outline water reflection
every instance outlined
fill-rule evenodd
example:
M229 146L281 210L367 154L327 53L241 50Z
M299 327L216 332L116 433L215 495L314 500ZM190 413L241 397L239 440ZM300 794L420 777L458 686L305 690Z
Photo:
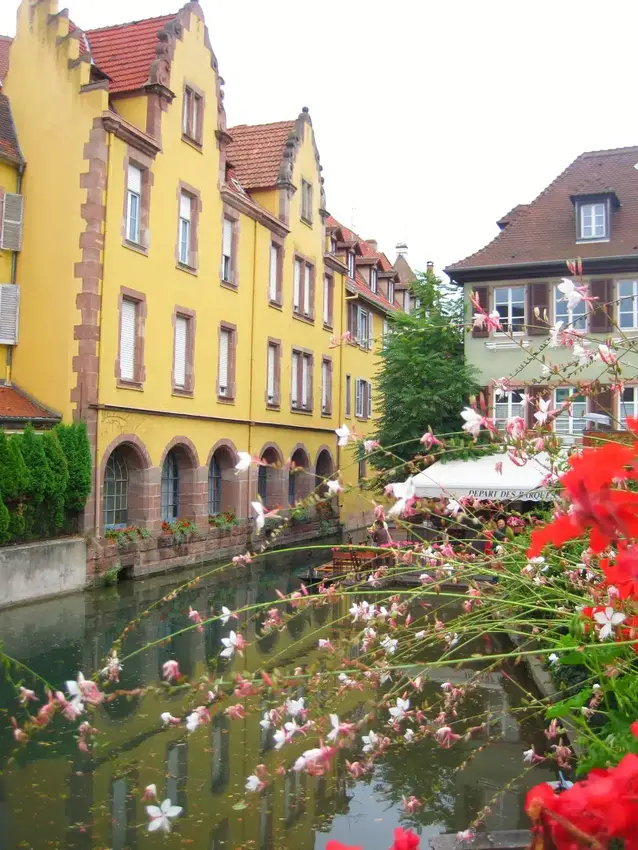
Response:
M299 773L275 774L279 764L289 765L309 743L301 740L280 752L274 748L273 729L264 729L258 721L273 704L261 696L245 702L253 710L242 720L232 721L218 708L209 724L187 737L182 726L162 731L158 717L163 710L182 717L186 707L184 695L150 691L142 696L123 697L98 709L91 722L100 730L92 757L79 753L71 729L58 720L37 742L30 743L14 764L5 765L12 743L8 728L0 740L6 772L0 779L0 847L60 845L75 850L129 850L161 841L164 847L178 847L186 843L213 850L253 847L263 850L321 850L330 837L370 850L387 850L394 826L404 823L400 797L414 795L425 802L412 821L425 837L464 828L482 807L492 805L489 829L525 827L522 802L527 786L555 775L538 769L524 782L516 780L507 794L498 796L499 789L522 774L522 751L534 741L542 748L542 734L532 722L521 728L510 711L522 690L495 673L488 675L462 708L467 717L487 714L490 734L499 739L482 751L483 740L465 742L444 751L430 740L391 750L370 775L354 783L344 764L361 756L356 750L340 753L328 775L315 777ZM224 605L231 610L276 598L276 587L289 591L299 586L292 564L281 561L270 568L203 582L172 601L152 609L125 640L122 656L155 641L156 645L126 660L120 684L128 690L156 683L163 662L173 657L193 680L212 671L226 675L261 667L265 662L283 668L299 665L320 669L326 659L317 652L317 637L328 637L335 643L349 635L341 622L343 611L329 606L296 613L281 633L264 634L259 621L241 621L249 645L244 659L220 660L221 638L228 635L236 621L207 623L202 634L192 630L165 644L166 637L187 625L189 605L205 614ZM59 686L70 674L96 668L125 624L171 590L175 577L159 576L115 589L59 599L5 613L0 624L0 637L8 651ZM158 835L147 837L143 790L150 783L184 810L165 842ZM245 779L262 762L276 778L261 795L249 797L247 808L233 807L244 798ZM359 720L370 710L373 693L352 690L342 696L341 716ZM424 695L435 702L443 681L466 682L473 672L442 668L433 670ZM0 702L9 708L12 697L7 681L0 681ZM361 655L358 642L341 648L352 661Z

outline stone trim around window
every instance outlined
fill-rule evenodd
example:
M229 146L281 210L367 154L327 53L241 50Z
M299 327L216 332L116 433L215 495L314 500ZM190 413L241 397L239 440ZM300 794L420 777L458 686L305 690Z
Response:
M236 362L237 340L237 325L224 321L220 321L218 329L218 370L216 386L217 401L224 404L234 404L236 395ZM221 333L223 330L230 331L230 343L228 355L228 385L226 395L220 395L219 370L219 353L221 346Z
M152 169L153 157L144 154L129 145L126 155L123 159L124 181L124 189L123 212L121 227L122 245L147 257L150 240L150 231L149 227L150 211L151 189L154 183L154 175ZM140 206L140 242L135 242L127 239L128 211L128 180L129 164L141 170L142 180Z
M115 363L115 377L117 381L117 386L121 388L138 389L143 389L143 384L146 378L146 372L144 360L145 324L147 313L147 303L145 294L121 285L118 300L118 351ZM120 362L121 350L121 332L122 304L125 299L136 303L136 336L134 380L122 379Z
M188 119L188 126L190 129L192 122L193 97L198 98L199 102L197 117L197 122L195 128L194 135L187 131L184 131L183 122L183 110L182 113L182 140L193 146L197 149L201 151L203 146L203 118L205 106L205 92L189 80L185 80L182 95L182 109L183 109L187 91L191 93L191 98Z
M285 239L271 232L270 244L277 248L278 257L277 262L276 299L274 300L269 297L268 300L269 305L281 309L283 306L283 277L285 254ZM269 279L268 286L268 297L270 294Z
M240 213L225 203L223 205L222 228L222 242L220 254L220 272L219 274L221 286L233 290L237 290L239 285L238 252L238 248L240 228ZM223 279L223 224L225 218L232 222L231 266L231 280L227 281Z
M296 250L293 256L293 282L292 305L292 314L295 319L309 323L314 324L315 318L316 288L316 264L314 259L306 256ZM310 302L308 315L305 315L305 304L302 297L304 288L302 280L300 283L300 289L299 310L295 310L294 305L294 274L295 268L294 264L299 260L303 266L309 266L311 270L310 273Z
M279 410L281 405L281 371L282 349L282 340L277 338L267 337L266 362L266 375L265 398L266 408L272 410ZM270 346L276 347L276 351L274 377L274 396L273 401L269 401L268 394L268 354Z
M324 354L321 359L321 415L324 417L332 417L333 384L333 363L332 358ZM328 367L328 380L329 380L326 397L326 406L324 410L323 402L324 395L323 380L323 369L325 363Z
M312 415L314 404L314 354L312 350L307 349L297 346L293 346L291 356L291 378L292 376L292 357L296 354L307 356L309 360L308 387L308 406L304 408L300 406L294 406L292 402L292 380L291 382L289 399L291 412L306 415ZM298 368L297 383L297 397L300 401L302 393L302 372Z
M176 266L182 270L197 275L199 263L198 243L199 229L199 220L202 208L200 191L186 182L180 180L177 189L177 237L175 247L175 254ZM180 262L180 204L182 193L187 194L191 199L191 212L189 258L187 264Z
M323 314L324 308L322 300L322 314L323 327L328 330L333 330L334 326L334 296L335 290L334 275L324 272L324 283L322 286L322 299L325 296L325 283L326 279L328 283L328 299L327 322L323 320Z
M179 305L175 305L172 316L173 340L171 370L171 382L172 394L181 396L192 397L194 393L194 358L196 323L196 311ZM184 387L177 387L175 384L175 375L174 371L175 359L175 341L176 319L179 316L188 320L188 331L186 343L186 366L185 383Z

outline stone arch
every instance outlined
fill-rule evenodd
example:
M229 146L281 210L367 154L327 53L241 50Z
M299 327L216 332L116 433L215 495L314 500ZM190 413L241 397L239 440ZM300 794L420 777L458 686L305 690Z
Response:
M335 463L330 449L324 445L318 449L314 465L315 473L315 486L319 496L324 497L327 491L326 479L330 478L335 473Z
M98 526L102 532L106 526L130 525L147 526L151 517L153 498L152 464L148 450L142 441L135 434L123 434L112 440L103 453L99 471L99 509Z
M279 446L275 443L270 442L263 445L258 457L266 462L268 466L257 466L257 494L268 508L286 504L288 479L287 470L284 466L283 454Z
M160 463L160 520L165 521L172 521L178 518L187 519L195 523L204 521L207 514L207 494L206 489L207 469L200 467L197 450L189 438L182 436L176 436L168 443L163 452Z
M233 512L236 516L240 514L241 506L240 491L241 483L235 471L235 466L238 461L238 453L232 441L225 439L219 439L209 453L207 464L207 502L209 515L222 512Z
M314 478L311 472L310 456L307 449L303 443L297 443L293 448L290 455L288 475L288 503L291 507L297 502L305 500L314 489ZM297 470L305 470L304 472Z

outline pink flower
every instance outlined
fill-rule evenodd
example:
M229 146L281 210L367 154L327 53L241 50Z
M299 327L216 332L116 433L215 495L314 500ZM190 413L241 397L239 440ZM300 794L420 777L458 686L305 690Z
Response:
M234 696L243 698L251 696L256 693L253 685L251 681L245 679L239 674L236 681L236 686L234 690Z
M470 407L465 407L461 412L461 417L465 420L462 428L474 437L477 437L482 426L485 422L485 418L476 410Z
M169 712L163 712L160 716L160 718L164 727L171 725L179 725L181 721L179 718L175 717Z
M370 453L376 449L380 448L380 443L375 440L365 440L363 446L364 444L364 449L366 453Z
M499 379L493 379L494 390L494 394L497 399L507 395L511 392L513 388L510 379L506 377L503 377Z
M11 716L11 723L13 727L13 735L15 740L19 743L24 742L27 738L26 733L19 727L15 718Z
M152 799L157 799L157 790L155 784L151 784L146 786L143 797L143 801L148 801Z
M162 667L162 673L165 680L169 682L178 680L181 676L178 662L175 660L167 660Z
M470 829L466 829L457 833L457 841L471 843L476 837L476 833Z
M249 553L244 553L246 554L234 556L232 559L232 563L236 565L236 566L240 566L244 567L252 563L252 559Z
M20 697L19 697L21 704L26 705L28 701L38 701L34 691L27 689L22 686L21 685L19 689L20 693Z
M329 652L336 652L334 647L329 639L319 639L318 644L319 649L323 649Z
M424 804L421 801L413 795L408 798L402 796L403 804L403 808L404 812L409 813L413 813Z
M229 717L230 719L234 720L243 719L245 716L245 710L242 704L240 703L228 707L225 712Z
M359 761L352 763L346 760L346 766L349 772L354 779L358 779L366 772L364 768Z
M430 432L428 431L421 436L420 441L423 445L426 451L430 449L434 445L441 445L440 441Z
M526 428L523 418L519 416L509 418L506 422L506 432L512 439L517 440L524 436Z
M495 470L498 474L502 475L503 471L503 465L502 461L500 461L495 464Z
M442 748L450 748L452 744L459 740L461 736L453 732L449 726L443 726L434 732L434 736Z
M599 356L601 361L607 365L612 365L617 362L617 358L613 351L610 348L610 347L604 344L599 344Z

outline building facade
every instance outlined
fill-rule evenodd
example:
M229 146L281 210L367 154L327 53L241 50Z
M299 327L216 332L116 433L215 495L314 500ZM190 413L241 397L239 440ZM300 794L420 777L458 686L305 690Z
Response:
M250 504L258 495L268 507L290 507L338 471L353 490L343 497L342 518L351 527L368 522L371 502L356 487L365 470L351 448L339 449L334 430L344 422L362 436L373 432L375 359L388 313L400 308L394 289L400 277L373 240L362 240L328 215L318 148L307 108L293 121L227 128L220 74L200 5L190 1L177 14L84 32L54 0L23 1L19 7L16 37L8 46L2 93L15 133L16 161L0 160L0 182L19 209L19 246L0 253L0 272L20 297L13 321L15 337L6 338L4 388L21 394L54 418L86 420L94 458L93 492L85 512L85 530L101 534L105 528L133 524L155 530L178 517L205 524L210 515L230 510L239 517L251 516ZM234 468L241 450L265 462L237 475Z
M513 415L526 415L530 425L536 407L529 404L524 412L517 386L529 385L531 397L550 399L553 408L570 401L570 405L554 422L553 428L568 443L579 438L593 419L602 414L613 428L623 428L627 417L638 413L638 359L633 348L638 329L638 245L635 237L638 220L638 147L583 153L531 203L517 206L497 223L501 231L489 245L446 269L451 278L464 287L469 319L476 310L469 302L472 292L486 311L499 313L502 331L474 328L466 339L466 357L478 370L491 413L500 424ZM581 280L568 269L567 261L582 258L582 282L594 301L590 308L583 300L571 310L558 287L566 277L580 287ZM601 344L614 348L622 362L623 386L611 385L598 349ZM503 377L512 378L513 392L495 396L493 383Z

